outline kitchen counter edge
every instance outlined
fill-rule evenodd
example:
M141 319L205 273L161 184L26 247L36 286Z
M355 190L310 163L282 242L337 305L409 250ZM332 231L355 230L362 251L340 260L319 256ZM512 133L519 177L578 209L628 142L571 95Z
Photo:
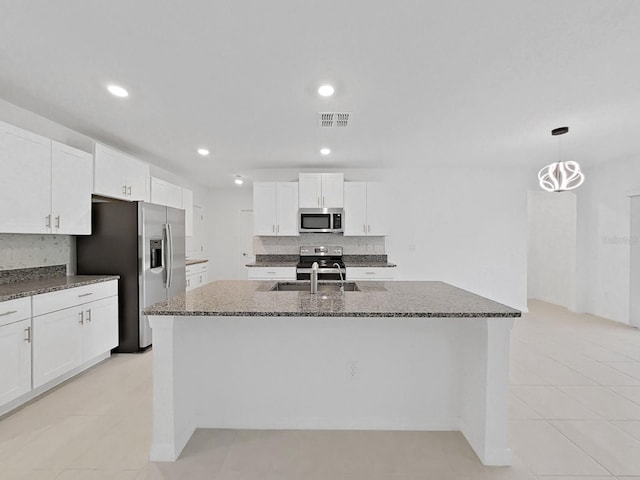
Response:
M47 293L88 285L119 279L120 275L73 275L75 276L56 277L10 283L0 285L0 302Z

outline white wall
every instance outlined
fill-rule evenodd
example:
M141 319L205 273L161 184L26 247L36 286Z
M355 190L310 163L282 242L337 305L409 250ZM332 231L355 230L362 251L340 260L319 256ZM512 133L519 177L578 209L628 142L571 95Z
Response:
M585 169L585 183L576 191L578 204L577 292L577 310L586 312L624 323L629 323L630 233L630 200L627 194L640 191L640 163L637 158L610 162L594 167Z
M577 211L575 192L552 193L539 190L528 192L528 207L527 211L528 225L528 297L559 305L575 311L576 233Z
M390 171L389 177L392 185L392 214L391 235L387 238L386 247L389 260L398 264L397 278L405 280L441 280L522 310L526 310L526 194L530 181L527 172L516 169L456 168L426 168Z

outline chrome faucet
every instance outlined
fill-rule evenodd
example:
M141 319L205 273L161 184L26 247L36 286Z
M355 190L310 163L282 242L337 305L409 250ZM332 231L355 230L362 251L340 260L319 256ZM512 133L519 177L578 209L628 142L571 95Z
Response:
M315 294L317 293L318 285L318 270L319 266L317 262L313 262L311 269L310 278L310 292L311 294Z
M344 291L344 279L342 273L341 267L338 263L334 263L333 266L335 266L337 269L340 276L341 285L340 288L340 292L343 293Z

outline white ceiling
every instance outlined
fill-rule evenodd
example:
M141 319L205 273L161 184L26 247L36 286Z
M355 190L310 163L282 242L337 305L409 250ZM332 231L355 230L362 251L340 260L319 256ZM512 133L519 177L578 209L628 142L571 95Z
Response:
M100 1L2 0L0 19L0 97L88 135L124 149L206 185L228 184L231 175L272 168L319 169L444 165L540 167L557 158L557 140L550 136L550 129L568 124L571 132L562 139L565 156L588 164L640 155L640 0L488 0L482 1L382 0L118 0ZM352 111L352 125L345 129L319 129L316 119L319 111ZM125 86L131 94L126 100L113 97L104 88L111 82ZM321 99L315 91L324 82L335 84L336 95ZM208 146L213 154L203 159L194 152L198 146ZM334 151L328 158L318 154L322 145Z

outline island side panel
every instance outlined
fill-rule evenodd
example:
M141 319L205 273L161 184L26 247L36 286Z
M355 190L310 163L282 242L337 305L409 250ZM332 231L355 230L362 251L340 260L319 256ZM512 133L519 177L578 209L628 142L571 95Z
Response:
M193 369L200 370L201 378L196 396L196 426L212 428L429 430L457 430L459 423L457 344L457 319L436 318L370 317L250 317L182 317L190 326L186 337L193 353Z
M461 363L460 389L462 402L461 409L461 431L484 465L511 465L511 452L508 445L508 405L510 332L513 325L513 318L491 318L481 319L472 318L461 321L460 328L461 348L460 353Z
M150 316L149 320L153 333L153 438L150 456L150 461L176 461L195 429L193 414L193 394L197 380L197 372L191 368L192 360L188 348L188 342L184 341L185 322L181 321L183 317L163 316Z

